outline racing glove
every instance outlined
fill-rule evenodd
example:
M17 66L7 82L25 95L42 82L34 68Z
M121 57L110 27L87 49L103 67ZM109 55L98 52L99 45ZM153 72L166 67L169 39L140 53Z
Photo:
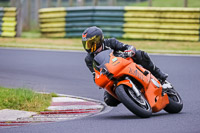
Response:
M127 50L124 51L127 56L129 57L133 57L135 55L136 49L134 46L129 46Z

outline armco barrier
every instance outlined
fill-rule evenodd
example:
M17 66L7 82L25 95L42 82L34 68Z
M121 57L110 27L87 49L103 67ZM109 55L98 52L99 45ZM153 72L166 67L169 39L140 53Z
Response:
M174 8L138 7L70 7L68 8L45 8L39 10L40 28L43 36L52 37L80 37L85 28L92 26L96 26L101 27L106 37L114 37L132 39L145 39L166 40L199 41L200 35L200 8Z
M15 37L16 35L17 18L16 20L17 17L17 13L16 8L13 7L7 8L0 7L0 38L1 36L4 37Z

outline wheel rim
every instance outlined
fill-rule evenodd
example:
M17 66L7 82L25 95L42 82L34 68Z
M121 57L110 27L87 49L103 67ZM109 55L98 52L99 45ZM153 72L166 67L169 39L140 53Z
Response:
M127 89L126 90L126 91L128 95L137 105L146 110L150 110L151 108L149 104L146 100L142 94L138 97L136 95L134 91L130 88L129 88Z

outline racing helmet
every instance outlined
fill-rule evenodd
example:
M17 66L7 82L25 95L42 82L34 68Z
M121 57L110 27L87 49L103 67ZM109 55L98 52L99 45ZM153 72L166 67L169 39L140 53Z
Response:
M103 33L101 29L95 26L91 27L90 27L85 30L82 34L82 43L85 50L89 53L95 53L96 51L97 50L102 46L104 38Z

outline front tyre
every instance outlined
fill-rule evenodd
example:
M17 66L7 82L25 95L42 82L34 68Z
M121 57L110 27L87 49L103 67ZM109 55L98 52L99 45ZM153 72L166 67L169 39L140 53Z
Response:
M138 97L136 95L132 88L129 87L124 85L120 85L116 88L115 92L121 102L133 113L138 116L142 118L147 118L151 116L152 115L152 111L151 107L147 101L144 97L143 95L142 95Z
M169 100L169 104L164 108L165 111L169 113L178 113L182 110L183 106L183 104L182 100L180 96L174 88L170 88L166 90L168 91L164 92L168 95Z

